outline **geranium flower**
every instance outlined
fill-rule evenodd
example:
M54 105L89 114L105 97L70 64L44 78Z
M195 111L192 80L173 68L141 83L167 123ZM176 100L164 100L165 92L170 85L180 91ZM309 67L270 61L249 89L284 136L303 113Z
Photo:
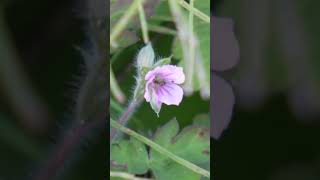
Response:
M223 79L215 74L218 71L225 71L235 66L239 59L239 50L238 43L234 35L233 30L233 22L229 19L212 17L211 26L212 31L211 40L213 43L211 50L212 57L211 66L211 90L212 94L211 99L211 136L216 139L220 137L222 133L228 126L230 122L234 103L235 99L232 87Z
M150 102L152 109L156 112L158 116L162 105L162 103L169 105L179 105L182 100L183 96L183 89L179 85L185 81L185 76L183 72L183 67L178 67L174 65L163 65L152 70L147 73L145 77L146 82L144 98L145 98L147 102Z

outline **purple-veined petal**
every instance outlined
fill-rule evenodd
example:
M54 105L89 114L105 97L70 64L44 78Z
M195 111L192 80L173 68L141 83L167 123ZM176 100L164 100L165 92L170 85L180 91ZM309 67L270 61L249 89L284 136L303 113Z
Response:
M152 90L153 86L153 81L155 76L150 76L152 77L148 80L147 80L145 88L144 98L145 98L147 102L150 102L152 94L153 88Z
M217 139L221 136L222 132L227 128L230 122L232 114L234 102L235 102L235 99L233 91L231 87L227 82L222 79L218 77L213 73L211 73L211 87L212 91L211 102L211 114L212 118L211 123L211 136Z
M148 83L147 82L145 90L144 97L148 103L149 102L150 102L151 97L149 96L151 96L150 93L150 84Z
M159 88L157 93L160 101L165 104L170 105L179 105L182 100L183 96L183 89L179 86L173 83L166 83L165 85Z
M156 67L156 68L148 72L145 77L145 80L148 81L151 79L153 79L157 73L159 69L159 67Z
M182 84L185 80L185 76L183 72L183 68L182 67L178 67L173 65L165 65L161 67L161 74L164 80L165 79L167 81L172 82L176 84Z
M148 72L145 77L145 80L148 80L155 76L158 76L166 81L171 82L178 84L182 84L185 80L185 76L183 72L183 68L182 67L178 67L174 65L163 65L165 66L158 67Z
M153 88L152 90L150 104L152 108L156 113L159 118L159 113L161 109L162 103L159 99L159 97L155 90Z

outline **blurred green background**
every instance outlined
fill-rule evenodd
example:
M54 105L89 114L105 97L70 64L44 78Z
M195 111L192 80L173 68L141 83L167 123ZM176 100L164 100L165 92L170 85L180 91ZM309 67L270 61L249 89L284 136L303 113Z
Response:
M73 115L76 96L84 75L84 61L78 47L88 50L93 47L88 40L90 36L84 12L84 1L64 0L50 1L32 0L28 1L18 0L0 2L0 136L0 179L8 179L12 180L31 179L42 171L51 155L58 147L64 136L70 132L70 128L74 122ZM65 165L60 167L57 179L75 179L79 180L98 179L103 179L106 175L107 143L105 134L99 130L94 133L87 134L68 157L64 157Z

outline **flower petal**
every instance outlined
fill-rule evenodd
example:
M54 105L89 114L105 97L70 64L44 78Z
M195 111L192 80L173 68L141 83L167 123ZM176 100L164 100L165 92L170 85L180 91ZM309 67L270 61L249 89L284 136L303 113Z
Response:
M159 88L157 93L160 101L165 104L170 105L179 105L182 100L183 96L183 89L179 86L173 83L167 83L167 84Z
M153 90L155 89L152 89L152 93L150 103L152 109L154 110L158 117L159 117L159 113L161 109L162 103L159 99L159 98L158 94Z
M163 65L165 66L158 67L148 72L145 77L145 81L146 79L147 81L155 77L156 75L168 82L172 82L176 84L182 84L185 80L185 76L183 72L183 68L182 67L178 67L174 65Z
M159 70L159 67L156 67L156 68L148 72L145 77L145 80L148 81L151 79L153 79Z
M182 84L185 80L185 76L183 72L183 68L182 67L178 67L174 65L165 65L161 67L160 72L164 80L169 81L176 84Z
M152 88L152 82L154 78L154 75L153 78L149 79L146 83L144 97L148 103L149 101L150 103L151 98Z

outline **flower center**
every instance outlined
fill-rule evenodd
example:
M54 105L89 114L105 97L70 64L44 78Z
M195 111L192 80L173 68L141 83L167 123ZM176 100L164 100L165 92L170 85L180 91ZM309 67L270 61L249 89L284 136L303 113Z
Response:
M154 83L159 86L162 86L166 84L166 83L163 79L158 76L156 76L153 81L153 83Z

